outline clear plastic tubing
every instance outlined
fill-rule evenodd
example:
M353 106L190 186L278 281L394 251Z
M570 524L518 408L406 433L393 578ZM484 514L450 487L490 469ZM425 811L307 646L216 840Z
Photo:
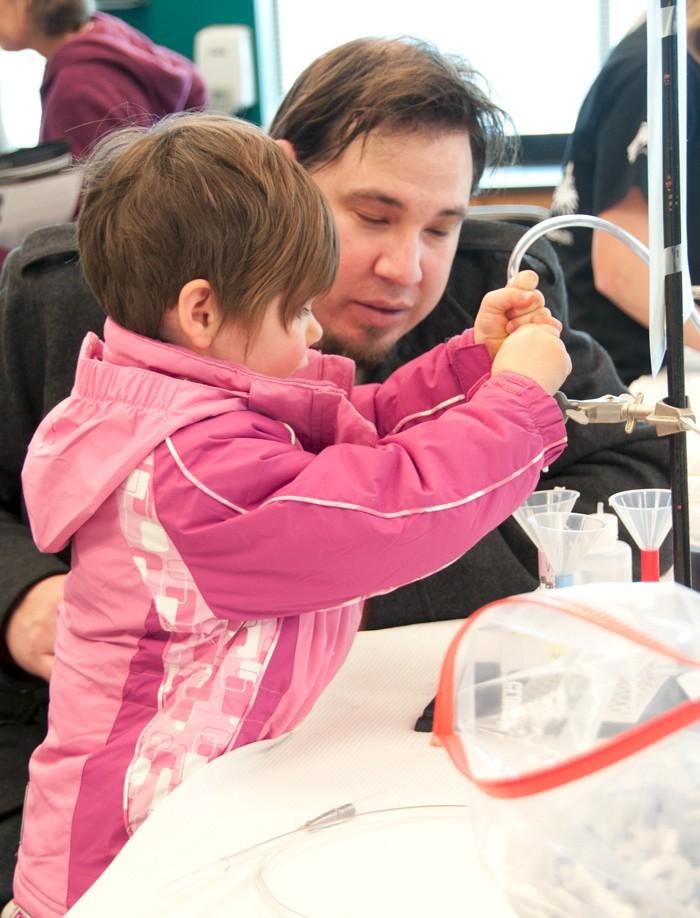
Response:
M649 264L649 249L634 236L615 224L596 216L581 214L566 214L548 218L540 222L524 233L513 249L507 267L507 278L509 282L519 271L522 259L527 250L537 239L553 230L574 227L581 227L602 230L617 238L628 246L645 264ZM695 309L691 314L690 319L696 329L700 332L700 316Z

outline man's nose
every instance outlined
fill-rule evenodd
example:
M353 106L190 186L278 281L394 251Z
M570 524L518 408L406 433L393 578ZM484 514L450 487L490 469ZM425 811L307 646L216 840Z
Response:
M375 264L375 274L399 286L409 286L418 284L422 279L421 254L420 239L410 234L399 238L394 237L386 241L385 247Z

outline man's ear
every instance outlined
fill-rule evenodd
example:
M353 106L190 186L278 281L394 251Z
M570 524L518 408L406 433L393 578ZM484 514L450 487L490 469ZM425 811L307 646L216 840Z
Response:
M190 281L181 288L177 303L171 315L179 327L178 329L183 345L203 354L209 349L222 323L222 316L216 297L209 281L200 278Z
M295 161L299 161L297 159L296 151L292 143L286 139L281 138L274 140L284 151L289 157Z

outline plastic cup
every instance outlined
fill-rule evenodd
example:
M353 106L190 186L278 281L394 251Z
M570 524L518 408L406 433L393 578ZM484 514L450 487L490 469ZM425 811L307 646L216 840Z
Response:
M538 573L541 587L550 588L554 586L555 578L554 572L544 551L538 541L538 535L531 521L536 514L557 512L570 513L581 492L561 487L548 490L534 491L516 510L512 515L536 546L538 550Z
M555 587L571 586L574 581L574 575L580 567L585 555L592 550L606 527L605 521L595 516L577 513L554 512L534 515L531 521L539 541L555 573Z

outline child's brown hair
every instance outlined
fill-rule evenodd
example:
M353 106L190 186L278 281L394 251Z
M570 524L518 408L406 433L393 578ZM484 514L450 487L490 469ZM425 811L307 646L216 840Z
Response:
M225 319L234 318L252 335L264 316L264 306L281 296L281 316L285 326L309 300L328 291L334 282L338 259L338 241L331 210L314 182L278 145L250 123L222 115L188 114L168 117L151 128L131 128L111 134L97 146L86 165L84 196L78 221L79 251L84 274L106 313L126 329L157 338L165 311L176 304L183 285L196 278L209 280Z

